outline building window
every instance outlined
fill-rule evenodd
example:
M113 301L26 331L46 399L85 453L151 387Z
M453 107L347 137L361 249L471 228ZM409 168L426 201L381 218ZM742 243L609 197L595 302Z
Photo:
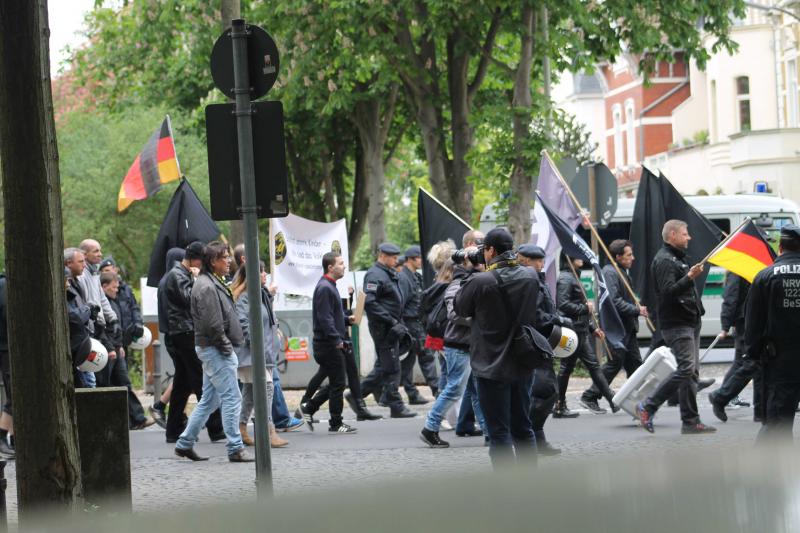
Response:
M787 88L787 123L789 127L798 127L798 85L796 59L792 59L787 62L786 82Z
M736 77L737 103L737 107L740 131L751 131L750 99L749 86L749 78L746 76Z
M619 168L623 167L624 160L622 142L622 125L621 108L619 104L615 104L612 109L614 133L614 167Z
M634 110L634 105L633 100L628 99L625 103L626 127L627 155L627 165L635 165L637 159L636 148L635 133Z

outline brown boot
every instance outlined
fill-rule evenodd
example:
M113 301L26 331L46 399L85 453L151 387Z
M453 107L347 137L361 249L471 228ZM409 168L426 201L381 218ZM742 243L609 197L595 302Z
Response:
M243 444L246 446L254 446L254 441L249 435L247 431L247 423L240 423L239 427Z
M272 448L281 448L287 446L289 443L289 441L285 440L280 437L276 431L274 424L269 424L269 429L270 443Z

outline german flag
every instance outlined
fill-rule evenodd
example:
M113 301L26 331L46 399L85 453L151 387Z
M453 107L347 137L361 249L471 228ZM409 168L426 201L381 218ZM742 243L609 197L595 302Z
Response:
M162 185L180 178L180 171L173 140L170 118L166 116L159 129L155 131L133 163L123 181L118 196L118 212L124 212L134 201L146 199L159 191Z
M709 256L708 261L738 275L751 283L758 272L770 265L774 262L776 254L752 221L748 219L735 233L730 236Z

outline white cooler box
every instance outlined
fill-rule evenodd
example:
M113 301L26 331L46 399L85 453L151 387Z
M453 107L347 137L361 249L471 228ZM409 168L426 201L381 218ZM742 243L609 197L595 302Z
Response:
M656 389L677 367L674 356L668 347L662 346L652 352L639 368L628 379L613 398L612 402L631 415L636 416L635 408L638 403L644 400L653 393Z

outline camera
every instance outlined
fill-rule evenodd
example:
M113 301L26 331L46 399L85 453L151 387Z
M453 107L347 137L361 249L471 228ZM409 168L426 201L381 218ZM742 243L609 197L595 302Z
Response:
M474 266L485 264L485 258L483 253L484 247L482 243L477 248L465 249L460 249L455 251L452 256L453 263L462 264L465 258Z

